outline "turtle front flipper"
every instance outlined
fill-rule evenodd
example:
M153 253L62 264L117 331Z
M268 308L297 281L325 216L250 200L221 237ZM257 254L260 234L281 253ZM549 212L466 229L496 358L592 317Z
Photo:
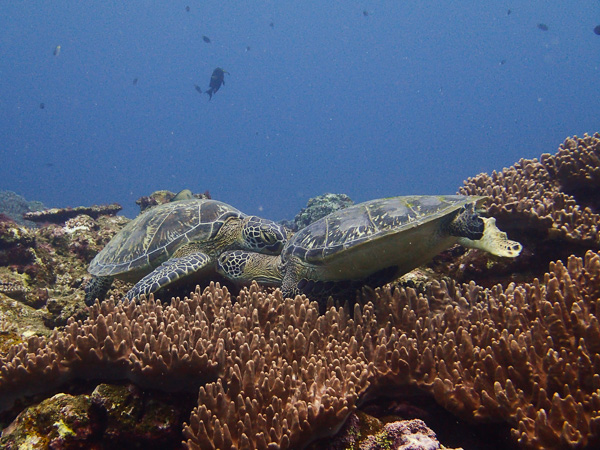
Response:
M197 252L186 256L169 260L164 263L142 279L126 294L126 298L130 300L137 298L142 294L147 295L156 291L184 277L195 273L207 267L211 261L209 256L201 252Z
M85 289L85 299L84 297L85 304L89 306L93 304L96 299L103 300L107 292L110 288L113 282L114 277L108 276L92 276L91 280L86 284Z
M281 286L282 280L282 275L280 269L281 258L278 256L264 254L240 250L225 251L218 259L217 264L217 272L237 284L250 284L251 281L255 281L261 284L269 286Z

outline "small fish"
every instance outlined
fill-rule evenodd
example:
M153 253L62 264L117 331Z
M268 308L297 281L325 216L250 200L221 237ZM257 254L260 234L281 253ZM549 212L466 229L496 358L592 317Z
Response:
M225 84L224 77L225 74L229 74L229 72L225 71L222 68L218 67L213 70L209 84L209 88L206 92L209 96L209 102L212 98L212 95L219 90L221 86Z
M596 26L593 30L593 31L596 35L600 35L600 25Z
M251 50L251 47L249 46L247 46L246 49L247 52Z
M190 6L186 6L186 11L189 12L190 12Z
M39 107L41 108L39 109L44 109L45 108L45 104L43 103L44 102L40 103Z
M174 202L178 201L191 199L194 198L192 191L188 189L183 189L174 196L170 201L170 202Z
M363 16L367 17L368 15L369 17L369 12L367 10L363 10Z
M194 86L197 92L201 94L202 94L202 90L201 89L198 85L194 84Z
M506 63L506 59L504 59L500 61L500 65L504 65Z
M205 43L211 43L211 42L210 38L204 35L203 34L202 38Z
M549 28L546 24L542 23L539 23L537 26L537 28L543 31L548 31L549 29Z
M137 77L133 79L133 85L136 85L138 81L138 78Z
M270 27L273 28L274 28L274 23L272 20L269 24Z
M507 11L507 15L510 15L512 11L510 10L512 9L508 9Z
M61 51L61 46L59 45L57 45L54 50L53 55L55 56L59 56Z

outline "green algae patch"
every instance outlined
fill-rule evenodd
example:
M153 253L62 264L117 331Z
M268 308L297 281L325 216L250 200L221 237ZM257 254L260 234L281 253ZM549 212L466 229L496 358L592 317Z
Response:
M0 443L0 448L13 448L17 449L36 448L75 448L80 447L82 443L87 442L94 433L93 422L90 417L91 402L89 396L85 395L76 396L60 393L33 406L26 408L4 431Z

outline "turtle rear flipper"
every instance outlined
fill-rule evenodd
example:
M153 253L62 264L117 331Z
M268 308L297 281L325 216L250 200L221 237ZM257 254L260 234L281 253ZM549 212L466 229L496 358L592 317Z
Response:
M133 300L143 294L147 295L156 291L186 276L196 273L209 266L211 260L209 256L201 252L197 252L182 257L169 260L165 262L143 278L130 289L126 295L126 299Z
M108 276L92 276L91 280L87 284L85 287L85 299L84 297L85 304L89 306L93 304L96 299L103 300L107 292L110 288L113 282L114 277Z
M475 248L484 250L496 256L511 257L517 257L520 253L522 249L522 245L515 241L509 240L506 233L498 229L495 224L496 220L493 218L481 218L484 222L484 231L481 239L473 240L466 237L460 237L458 242L462 245L469 248Z

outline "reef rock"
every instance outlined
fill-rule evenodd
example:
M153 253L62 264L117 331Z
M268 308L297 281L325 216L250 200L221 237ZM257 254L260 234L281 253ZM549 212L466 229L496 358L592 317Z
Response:
M95 219L87 215L80 215L66 221L64 225L50 224L37 228L30 229L11 221L0 222L0 292L21 303L36 308L41 308L48 326L64 325L69 316L81 317L84 310L82 285L88 276L87 267L92 258L101 250L117 231L121 229L130 219L119 216L101 216Z
M440 444L434 431L429 428L421 419L404 420L392 418L384 422L361 411L352 413L338 434L332 439L328 439L326 444L312 446L310 450L320 449L335 450L347 450L351 449L362 450L428 450L449 449Z
M337 210L345 208L354 204L354 203L346 194L337 194L327 193L322 195L309 199L307 206L300 211L295 217L294 221L297 229L302 229L315 221Z
M166 190L159 190L154 192L148 196L143 196L136 200L136 204L140 207L140 213L144 212L149 208L162 204L170 202L179 194ZM192 194L193 197L201 199L211 199L210 193L207 189L204 193L200 194Z
M114 448L148 448L157 449L176 448L178 443L178 430L181 426L178 409L160 400L150 398L134 385L117 385L99 384L91 394L72 395L60 393L24 410L3 432L0 441L1 448L9 450L27 448L31 449Z

